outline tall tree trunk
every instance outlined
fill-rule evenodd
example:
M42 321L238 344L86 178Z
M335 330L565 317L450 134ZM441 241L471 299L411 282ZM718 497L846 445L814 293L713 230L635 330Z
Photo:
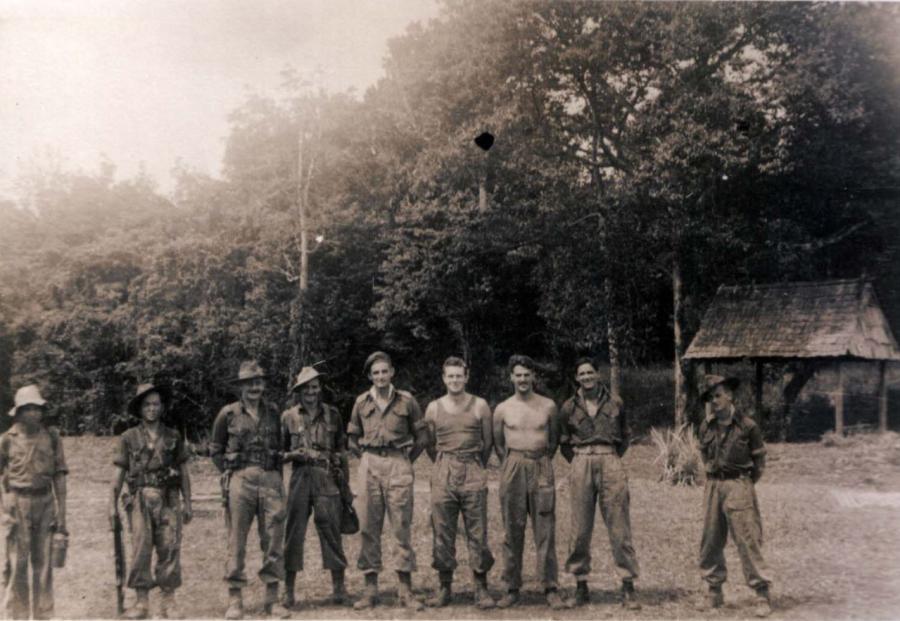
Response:
M672 271L673 299L673 324L674 346L674 402L675 425L678 429L684 424L687 400L687 392L683 364L684 345L682 331L682 279L680 257L676 249L673 256Z
M312 160L306 165L304 158L306 145L303 126L298 131L297 195L297 220L299 229L300 267L297 292L291 310L291 325L290 336L292 345L291 368L291 376L298 372L303 365L307 355L306 331L305 327L306 315L304 306L306 293L308 286L308 237L307 206L309 194L309 184L312 171Z

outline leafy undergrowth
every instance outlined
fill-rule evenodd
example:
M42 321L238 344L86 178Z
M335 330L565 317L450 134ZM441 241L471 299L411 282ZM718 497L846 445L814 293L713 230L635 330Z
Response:
M817 445L772 445L770 470L757 489L766 536L765 552L774 581L775 618L808 619L895 618L900 606L900 559L900 532L897 509L873 506L848 509L835 501L831 485L851 487L857 484L857 468L834 468L834 460L845 451ZM536 575L531 535L526 538L524 606L505 611L479 612L471 607L472 583L463 539L458 540L459 567L452 606L415 615L392 608L397 582L392 570L380 574L385 605L366 615L320 604L330 591L329 575L322 570L318 541L311 523L307 538L306 569L298 578L298 591L309 604L294 613L294 618L501 618L739 619L751 615L752 592L743 584L739 561L731 544L725 550L730 573L725 590L728 606L714 613L697 613L692 602L703 586L695 565L702 524L702 487L674 486L658 482L659 468L653 446L637 445L624 457L630 478L632 529L642 573L637 585L643 610L626 613L617 604L618 585L605 531L598 511L593 543L592 603L587 607L558 613L545 608ZM110 534L105 520L113 445L112 438L65 438L70 469L70 548L66 568L55 574L57 615L66 618L109 618L114 615L115 597ZM214 471L206 459L192 462L197 516L185 529L182 556L184 584L177 594L183 611L190 618L222 618L226 603L224 530ZM432 568L428 499L430 464L425 456L416 463L416 485L413 539L419 569L414 576L414 589L425 596L438 585ZM566 462L557 456L557 546L561 588L570 593L575 582L564 570L571 530ZM490 469L489 541L497 562L488 579L495 597L501 594L502 536L497 495L497 470ZM249 536L247 571L251 584L246 593L247 618L262 616L262 588L255 575L261 565L255 528ZM362 576L355 568L359 547L359 536L344 538L349 563L348 588L353 595L362 591ZM390 568L393 549L387 523L384 541L385 566ZM151 593L151 608L156 612L158 593Z

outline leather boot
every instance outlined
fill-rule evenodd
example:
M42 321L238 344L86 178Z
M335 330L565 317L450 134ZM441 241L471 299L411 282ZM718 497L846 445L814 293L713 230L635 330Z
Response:
M546 591L546 600L549 607L553 610L562 610L570 607L566 601L561 596L556 588L551 588Z
M575 592L572 598L570 598L568 603L570 607L579 607L588 604L590 601L590 594L587 581L578 579Z
M450 603L452 592L452 583L453 573L442 571L439 574L440 587L438 592L432 597L426 600L425 604L429 607L434 607L436 608L445 606Z
M407 608L412 611L419 611L424 610L424 604L413 594L411 584L411 576L410 572L404 572L398 571L399 586L398 587L398 598L397 600L398 606Z
M487 585L487 577L486 573L474 572L475 588L475 593L474 597L476 607L481 610L491 609L496 606L496 602L490 594Z
M710 585L708 591L705 595L698 598L695 608L700 611L706 611L712 609L721 608L724 604L724 598L721 585Z
M278 592L278 582L266 583L265 604L265 612L271 617L284 619L290 617L290 611L279 601Z
M240 588L229 588L229 604L224 616L225 619L231 621L236 621L243 618L243 610L242 593Z
M622 581L622 606L629 610L640 610L642 605L636 600L635 591L633 580L626 579Z
M374 572L369 572L364 575L365 579L365 589L361 598L354 603L353 608L356 610L367 610L375 607L378 601L378 574Z
M507 590L509 591L496 603L497 607L503 609L518 605L520 597L518 589Z
M349 598L345 586L345 575L343 569L331 570L332 578L333 591L329 601L332 605L341 606L345 606L349 604Z
M755 616L760 617L768 617L772 612L771 601L768 587L763 587L756 590L757 602L754 611Z
M282 598L282 605L289 610L296 608L295 592L296 572L288 571L287 570L285 579L284 592Z
M146 589L136 589L136 600L134 606L130 609L126 615L126 619L147 619L149 616L149 591Z
M182 619L183 617L177 605L175 598L174 590L161 590L160 615L162 619Z

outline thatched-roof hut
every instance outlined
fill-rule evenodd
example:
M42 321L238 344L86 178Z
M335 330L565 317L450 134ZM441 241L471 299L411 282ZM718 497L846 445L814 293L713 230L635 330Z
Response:
M776 284L761 286L721 286L702 320L701 326L683 357L688 361L700 362L750 360L756 363L756 401L759 410L762 391L762 365L767 362L802 360L805 371L798 374L785 391L785 403L790 404L818 366L826 363L839 365L839 384L835 392L835 431L843 433L843 406L844 376L840 362L850 360L870 360L879 365L879 428L884 431L887 426L887 391L885 373L887 361L900 361L900 350L885 316L878 303L872 284L865 280L833 280L829 281Z

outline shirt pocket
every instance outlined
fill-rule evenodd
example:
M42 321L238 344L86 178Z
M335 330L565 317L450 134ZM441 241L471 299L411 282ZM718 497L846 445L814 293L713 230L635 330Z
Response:
M405 408L399 407L392 407L386 414L384 420L384 427L390 434L396 437L401 437L406 435L409 429L408 412Z
M52 475L55 471L55 461L52 447L43 444L39 442L35 445L32 457L32 462L31 466L32 470L35 474L46 475Z
M583 438L591 436L594 432L594 423L587 414L579 410L573 415L572 422L572 426L579 437Z

